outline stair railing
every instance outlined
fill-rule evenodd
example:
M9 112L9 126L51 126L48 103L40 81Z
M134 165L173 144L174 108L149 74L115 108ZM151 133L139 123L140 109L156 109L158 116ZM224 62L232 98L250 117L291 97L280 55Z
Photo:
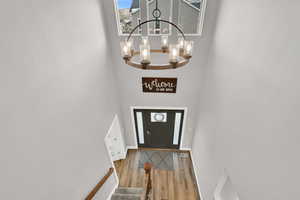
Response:
M109 168L108 172L105 175L96 185L92 190L87 196L85 199L86 200L92 200L93 198L100 189L111 175L112 174L114 170L113 168Z

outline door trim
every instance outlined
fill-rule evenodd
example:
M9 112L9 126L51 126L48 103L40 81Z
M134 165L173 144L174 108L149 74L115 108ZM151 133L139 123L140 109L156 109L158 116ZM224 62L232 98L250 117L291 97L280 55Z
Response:
M115 189L114 188L117 188L119 184L119 177L118 177L115 165L111 155L110 152L108 145L106 141L107 141L107 138L114 124L115 119L116 120L119 120L118 116L116 113L107 132L103 140L105 145L108 156L112 166L114 170L113 172L116 180L116 182L115 187L114 185L112 190L112 191L110 195L112 195ZM126 157L126 154L125 155Z
M165 110L183 110L184 112L183 124L182 125L181 138L179 148L179 150L183 150L182 146L183 142L184 139L185 141L185 133L186 121L188 112L188 108L186 107L164 107L146 106L131 106L130 108L131 116L131 120L133 132L132 136L134 137L135 144L135 148L138 149L137 133L136 131L135 122L134 113L134 109L154 109L160 110L158 109Z

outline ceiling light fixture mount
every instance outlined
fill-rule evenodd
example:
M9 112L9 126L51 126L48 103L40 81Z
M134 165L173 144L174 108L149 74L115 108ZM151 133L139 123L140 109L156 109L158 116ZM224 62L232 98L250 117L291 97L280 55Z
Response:
M125 63L133 67L141 69L152 70L156 70L171 69L181 67L186 65L189 61L192 56L193 46L193 41L187 41L184 33L177 25L172 22L166 20L160 19L161 13L158 7L158 0L156 0L156 7L152 13L154 19L148 20L141 23L134 27L130 33L126 40L121 42L121 53ZM176 28L176 30L182 35L178 39L178 44L169 44L168 37L167 35L161 35L161 49L151 49L149 41L147 36L141 37L141 44L139 45L140 49L139 51L135 51L133 45L133 40L131 36L140 26L151 22L155 22L155 27L156 29L160 27L160 22L169 24ZM163 64L151 64L151 53L169 54L169 63ZM140 56L140 62L136 62L131 59L136 56Z

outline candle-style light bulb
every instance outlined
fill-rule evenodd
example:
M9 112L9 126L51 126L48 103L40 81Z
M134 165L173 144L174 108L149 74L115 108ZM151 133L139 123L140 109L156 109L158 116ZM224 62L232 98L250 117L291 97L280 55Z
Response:
M193 57L192 56L193 46L193 41L187 41L185 42L184 51L184 57L189 58Z
M189 43L186 48L187 52L191 51L192 47Z
M150 45L140 45L140 53L141 63L144 64L150 64Z
M126 46L130 49L131 49L133 45L132 42L133 44L132 40L130 40L126 42Z
M148 37L147 36L143 36L142 39L142 44L144 45L148 45L149 43Z
M173 56L176 56L177 54L177 49L173 48L172 51Z
M124 55L125 54L129 53L128 52L128 47L125 45L123 48Z
M131 58L132 54L131 49L132 51L132 48L128 43L127 41L124 41L120 42L121 49L121 53L122 57L126 60L129 60Z
M179 46L177 45L170 45L169 50L169 62L173 64L176 64L178 62L179 58Z
M142 55L143 53L143 58L147 58L147 56L148 54L146 49L144 49Z
M178 40L179 49L182 50L183 50L185 41L183 37L179 37Z
M167 35L163 35L161 38L161 47L164 53L165 52L166 52L168 48L168 36Z

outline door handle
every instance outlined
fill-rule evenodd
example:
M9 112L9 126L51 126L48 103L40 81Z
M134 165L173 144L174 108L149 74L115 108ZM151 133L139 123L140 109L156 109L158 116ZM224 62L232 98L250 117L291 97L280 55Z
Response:
M146 131L147 135L151 135L151 132L148 130Z

